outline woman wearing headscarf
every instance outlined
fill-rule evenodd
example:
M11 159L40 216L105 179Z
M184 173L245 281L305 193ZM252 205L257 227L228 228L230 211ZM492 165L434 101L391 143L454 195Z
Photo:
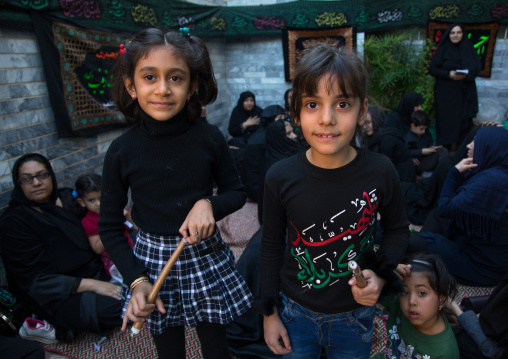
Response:
M250 199L255 202L258 202L258 194L260 183L264 183L261 178L264 158L266 149L266 142L265 138L267 129L273 122L284 118L285 116L284 109L278 105L270 105L263 110L259 128L251 135L247 141L241 176L242 181L245 185L245 191Z
M403 95L400 101L397 108L390 113L386 120L383 124L383 127L395 129L398 134L403 137L407 134L410 129L410 125L411 123L410 119L411 115L414 111L418 111L422 109L422 104L424 103L424 99L422 95L418 93L414 92L408 92Z
M437 49L430 62L429 71L435 78L434 96L436 119L437 144L442 145L450 149L453 144L459 144L473 127L472 120L478 111L478 99L475 78L481 70L481 65L479 57L467 36L462 25L454 23L450 26L439 41ZM456 70L467 70L467 73L461 73Z
M90 332L104 334L121 325L121 316L120 287L102 280L105 276L100 258L94 253L78 218L73 214L55 204L58 194L55 174L48 160L40 154L32 153L20 157L15 163L12 170L12 176L14 187L9 205L0 219L0 252L5 265L9 287L21 302L41 319L45 319L55 327L57 339L71 340L76 332Z
M421 232L418 236L412 237L411 241L417 240L426 242L427 252L439 254L443 259L449 270L459 283L477 286L492 286L497 284L508 271L508 191L508 131L502 128L490 126L479 129L475 139L468 146L468 157L462 160L450 170L443 185L438 205L439 216L450 220L446 233ZM461 182L462 173L466 177L465 181ZM420 242L417 247L422 248Z
M383 154L391 160L397 170L401 182L416 182L416 173L411 154L404 140L404 138L396 128L383 126L385 117L385 113L375 106L369 106L367 115L362 128L361 146L369 151Z
M254 92L246 91L241 93L236 106L233 110L230 119L228 130L231 136L242 139L242 142L246 142L247 138L259 128L260 119L263 109L256 105Z

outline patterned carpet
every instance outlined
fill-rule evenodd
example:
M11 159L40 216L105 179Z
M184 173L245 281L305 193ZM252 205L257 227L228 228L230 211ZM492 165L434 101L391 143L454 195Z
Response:
M128 334L117 330L110 335L107 340L101 343L99 347L95 346L101 339L98 335L90 334L79 334L72 343L61 343L49 345L43 345L45 350L63 355L70 359L93 359L97 358L106 359L123 359L127 358L150 359L156 358L157 354L151 337L145 328L136 336L132 337ZM187 330L186 336L187 358L202 358L201 354L200 345L195 330Z
M93 359L97 358L112 359L122 359L126 358L147 359L156 358L155 347L147 330L143 329L137 336L133 337L118 330L112 333L107 340L96 346L101 339L98 335L90 334L80 334L72 343L61 343L50 345L44 345L45 350L63 355L71 359ZM257 204L253 202L247 202L243 208L217 223L224 240L231 248L237 260L241 255L249 240L259 228L259 223L257 219ZM375 330L374 335L374 341L371 354L380 353L385 347L387 338L385 320L387 319L376 315L374 323ZM186 335L187 359L202 359L200 345L195 329L187 329ZM462 298L475 295L486 295L492 293L492 288L471 287L459 285L456 300L459 304ZM411 230L420 231L421 226L411 226Z

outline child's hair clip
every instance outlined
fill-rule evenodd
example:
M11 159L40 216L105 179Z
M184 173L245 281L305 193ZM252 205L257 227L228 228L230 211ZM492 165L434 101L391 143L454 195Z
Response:
M430 263L426 261L415 259L413 259L412 262L415 263L421 264L424 265L431 267L432 267L431 263Z
M124 44L120 44L120 48L119 53L121 55L125 54L126 50Z
M190 33L189 28L184 27L179 29L179 33L182 35L190 36Z
M78 198L78 194L76 190L74 189L72 193L72 195L76 200Z

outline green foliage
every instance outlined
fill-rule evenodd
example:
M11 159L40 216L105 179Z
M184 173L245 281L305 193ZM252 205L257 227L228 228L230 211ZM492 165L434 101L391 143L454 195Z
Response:
M423 110L434 119L434 97L433 90L434 80L432 76L427 73L431 54L431 43L427 40L423 46L417 44L405 33L389 33L381 35L375 34L366 36L364 44L364 59L370 71L369 97L388 112L396 108L403 94L410 91L419 92L424 98Z

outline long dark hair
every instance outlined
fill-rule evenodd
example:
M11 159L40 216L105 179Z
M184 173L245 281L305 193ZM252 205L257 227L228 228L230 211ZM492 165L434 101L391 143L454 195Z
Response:
M331 87L334 81L338 82L341 92L346 98L350 97L354 97L358 98L362 107L364 102L367 97L368 72L361 58L355 53L347 49L334 47L324 44L320 44L312 49L303 56L297 64L295 70L292 88L292 94L290 107L292 115L296 124L300 125L300 114L302 107L302 99L303 95L310 96L318 92L318 82L325 76L330 75L330 80L327 86ZM356 135L360 130L360 126L357 123L355 135L350 143L354 146ZM359 116L364 116L367 114L360 112Z
M197 81L196 91L191 96L187 107L187 120L193 122L198 121L201 113L201 106L205 106L215 101L218 91L208 50L204 42L193 35L181 34L175 31L168 31L158 28L148 28L138 33L125 47L125 52L119 56L113 69L113 84L112 97L119 111L123 113L128 123L136 123L140 120L139 116L140 108L138 101L133 101L126 89L124 83L124 77L133 78L136 65L140 59L144 58L157 47L170 46L185 62L189 68L192 82Z
M58 198L60 199L63 209L70 212L74 215L81 220L87 213L87 209L79 204L74 196L75 188L64 187L58 189Z

